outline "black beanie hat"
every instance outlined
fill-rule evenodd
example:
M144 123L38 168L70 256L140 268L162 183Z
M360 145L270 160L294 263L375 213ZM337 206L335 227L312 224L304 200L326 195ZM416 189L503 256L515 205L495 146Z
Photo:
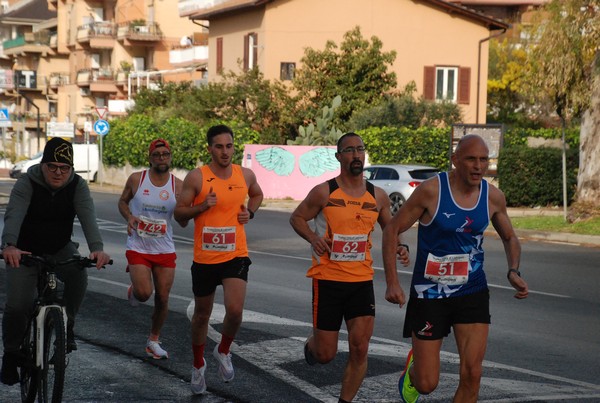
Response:
M73 166L73 147L71 143L59 137L54 137L48 141L44 149L43 157L40 163L56 162L68 164Z

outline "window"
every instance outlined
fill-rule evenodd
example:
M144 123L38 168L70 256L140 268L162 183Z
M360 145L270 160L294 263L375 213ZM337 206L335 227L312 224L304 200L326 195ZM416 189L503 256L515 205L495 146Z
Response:
M436 91L435 100L445 100L456 101L457 86L457 82L458 68L438 67L436 70Z
M423 95L426 100L447 100L461 104L470 104L470 91L471 69L467 67L431 66L425 66L424 71L424 82Z
M399 175L396 170L389 168L379 168L376 177L377 180L397 180L399 179Z
M282 62L280 66L280 80L284 81L285 80L292 80L294 79L295 67L295 63L289 62Z
M257 66L257 39L258 37L256 33L251 33L244 36L244 71L250 70Z

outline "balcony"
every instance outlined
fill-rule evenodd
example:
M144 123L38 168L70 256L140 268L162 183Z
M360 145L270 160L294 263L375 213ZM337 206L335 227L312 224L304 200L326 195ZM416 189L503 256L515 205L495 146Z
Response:
M13 130L26 130L33 129L37 128L38 124L37 117L38 116L36 111L29 111L24 113L15 113L12 123ZM41 129L45 128L45 123L50 121L54 116L49 113L40 113L40 122L39 124Z
M169 61L171 65L179 67L185 67L200 64L204 64L208 62L208 46L192 46L186 47L173 49L169 51Z
M80 26L77 29L77 42L81 44L88 44L90 48L97 49L110 49L114 48L116 36L116 28L115 24L109 21L98 21Z
M113 93L118 91L116 84L114 71L109 67L105 67L101 68L83 69L77 71L77 85L83 89L83 91L89 90L89 92L104 92Z
M69 73L65 72L52 72L46 80L46 82L47 86L53 89L56 89L61 86L68 85L70 82L70 78Z
M28 53L40 54L42 57L46 57L52 51L49 45L51 33L47 30L42 30L42 31L26 33L25 34L14 39L8 40L3 42L4 55L8 56L19 55L25 55Z
M163 39L163 34L158 24L156 23L148 23L142 20L136 20L136 21L119 24L117 31L117 37L119 41L123 41L124 45L129 46L137 46L143 45L152 46L154 43Z

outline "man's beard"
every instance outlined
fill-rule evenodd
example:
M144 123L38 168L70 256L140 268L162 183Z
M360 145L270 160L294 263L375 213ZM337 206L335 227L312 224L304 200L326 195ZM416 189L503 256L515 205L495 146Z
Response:
M159 173L163 173L168 172L170 168L168 164L161 164L153 167L156 172Z
M350 165L350 173L355 176L361 175L362 174L364 169L363 164L362 162L358 161L353 161Z

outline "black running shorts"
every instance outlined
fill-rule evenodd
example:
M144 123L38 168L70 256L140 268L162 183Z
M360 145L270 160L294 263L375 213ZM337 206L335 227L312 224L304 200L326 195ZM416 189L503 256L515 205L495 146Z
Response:
M313 325L316 329L331 331L339 331L343 320L347 321L356 317L363 316L375 316L375 301L372 281L356 282L343 282L313 279L313 295L312 299L313 313Z
M489 289L473 294L464 296L439 299L422 299L410 297L407 307L403 333L403 337L411 337L413 332L418 339L427 340L438 340L448 336L454 324L491 323L491 319L489 307Z
M202 297L210 295L215 292L217 286L222 285L222 280L226 278L238 278L247 282L249 267L252 261L247 257L238 257L229 261L216 264L204 264L192 262L191 271L194 297Z

